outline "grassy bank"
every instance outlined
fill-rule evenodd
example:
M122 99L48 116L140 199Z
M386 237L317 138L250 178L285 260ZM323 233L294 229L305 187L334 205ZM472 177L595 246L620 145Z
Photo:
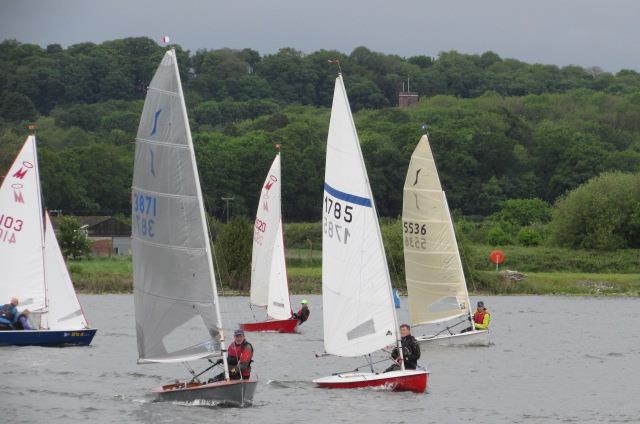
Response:
M560 294L583 295L625 295L640 296L640 250L629 250L609 252L580 251L556 248L511 246L503 248L507 258L501 269L517 270L525 276L519 281L513 281L502 273L497 273L487 259L488 253L493 249L489 246L477 245L467 245L464 249L464 262L475 270L468 279L470 292L493 294ZM69 262L68 266L77 290L86 293L127 293L132 291L132 268L131 259L114 257ZM312 293L321 293L321 251L309 248L287 249L287 268L290 289L293 294ZM394 284L402 290L404 286L402 271L397 269L404 265L396 260L390 270ZM239 294L234 291L223 281L224 294Z

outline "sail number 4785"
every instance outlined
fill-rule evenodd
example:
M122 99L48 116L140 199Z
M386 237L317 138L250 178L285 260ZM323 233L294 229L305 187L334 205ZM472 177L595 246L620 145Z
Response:
M323 232L331 238L335 238L339 242L347 245L350 234L347 224L351 223L353 219L352 213L353 209L353 205L346 205L342 203L325 196L324 201L325 206L324 209L325 215L323 219Z

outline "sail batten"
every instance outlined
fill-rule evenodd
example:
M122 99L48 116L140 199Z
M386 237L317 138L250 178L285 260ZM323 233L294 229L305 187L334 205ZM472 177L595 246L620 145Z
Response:
M393 304L390 279L374 202L352 115L341 75L336 78L327 144L323 207L323 238L322 261L324 341L326 353L346 357L365 355L397 342L397 321Z
M176 362L201 358L219 350L223 338L218 307L210 244L192 140L174 51L168 51L159 65L148 90L137 135L132 193L132 243L134 270L134 295L138 351L141 362ZM201 340L208 336L210 340L203 344Z
M406 276L411 320L414 325L423 324L430 324L447 321L469 313L469 299L455 235L445 195L442 189L434 159L429 144L428 138L425 134L420 140L412 155L404 186L403 207L403 238Z

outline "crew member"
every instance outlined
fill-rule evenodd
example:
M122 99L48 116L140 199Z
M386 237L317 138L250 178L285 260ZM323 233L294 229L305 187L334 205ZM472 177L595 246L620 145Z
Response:
M298 319L300 324L304 323L309 318L310 312L310 311L307 305L308 301L304 299L300 301L301 305L302 305L298 312L293 314L293 319Z
M411 335L410 326L407 324L400 325L401 343L405 369L417 369L417 362L421 355L420 347L416 339ZM386 372L401 370L401 359L397 346L392 352L391 357L396 362L384 371Z
M463 333L471 331L475 328L477 330L488 330L491 318L490 314L484 306L484 301L477 301L477 309L473 316L473 322L474 326L470 326L460 332Z
M12 298L10 303L0 306L0 330L13 330L18 318L18 313L17 308L19 301L16 297Z
M33 330L33 329L30 324L29 319L30 311L27 309L23 310L20 314L19 312L17 323L16 321L15 328L18 330Z
M229 347L227 351L227 362L229 366L229 376L231 380L250 379L252 356L253 358L253 347L245 338L244 331L239 329L234 332L234 341ZM208 382L222 381L226 378L223 371ZM222 364L222 359L217 362Z

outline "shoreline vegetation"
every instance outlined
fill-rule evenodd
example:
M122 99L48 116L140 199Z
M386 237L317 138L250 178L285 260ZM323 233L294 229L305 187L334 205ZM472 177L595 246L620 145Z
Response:
M610 252L601 252L544 247L507 246L503 248L507 259L498 273L487 258L492 246L469 244L463 248L463 262L467 268L474 269L466 278L471 295L574 295L597 296L640 296L640 273L632 271L640 269L640 250L628 249ZM68 268L77 291L81 293L103 294L118 293L129 293L133 292L132 263L130 257L112 257L87 259L68 262ZM287 269L291 294L321 294L321 251L317 250L292 248L287 250ZM398 273L399 265L392 260L390 267L391 278L401 294L407 294L403 279ZM220 294L227 296L248 295L248 291L231 289L223 274L222 279L218 276Z

